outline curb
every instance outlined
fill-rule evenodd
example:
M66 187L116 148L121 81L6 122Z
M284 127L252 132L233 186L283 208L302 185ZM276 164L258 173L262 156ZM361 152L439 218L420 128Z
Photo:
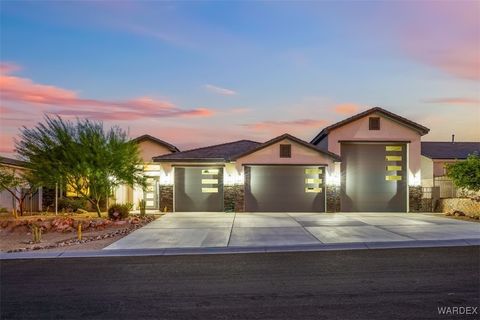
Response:
M124 257L147 256L165 256L188 255L230 254L253 253L270 253L293 252L311 252L332 251L355 250L399 249L414 248L448 247L469 246L480 246L480 238L474 239L436 240L415 240L407 241L340 243L328 244L301 245L287 246L251 247L231 247L185 248L132 249L84 251L37 252L0 253L0 260L31 259L77 258Z

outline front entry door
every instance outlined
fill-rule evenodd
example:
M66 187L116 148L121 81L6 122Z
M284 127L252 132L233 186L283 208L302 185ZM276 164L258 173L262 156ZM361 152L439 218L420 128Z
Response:
M144 192L144 197L146 204L146 209L153 210L159 209L158 208L158 200L159 178L157 177L147 177L146 182L146 188Z

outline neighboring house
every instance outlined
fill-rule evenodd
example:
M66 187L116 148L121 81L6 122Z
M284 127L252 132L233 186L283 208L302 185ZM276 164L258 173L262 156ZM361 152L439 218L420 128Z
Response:
M146 204L146 208L150 210L157 210L161 209L159 206L159 185L162 174L161 167L157 164L153 163L152 158L154 156L179 152L178 148L164 141L149 135L143 135L132 140L138 143L140 155L143 161L143 167L144 173L147 178L147 186L145 190L138 186L131 187L124 185L117 188L114 195L115 201L119 203L132 203L136 209L137 208L140 200L145 198Z
M13 171L17 174L22 174L25 170L26 162L20 160L4 157L0 157L0 166ZM42 206L42 188L41 187L37 193L34 196L26 198L24 201L24 209L28 211L32 211L36 212L41 210ZM4 208L11 212L14 207L18 209L19 205L14 197L8 191L4 190L5 191L0 192L0 208ZM17 195L21 194L20 187L17 191Z
M421 159L422 181L422 186L427 187L440 187L440 197L454 197L456 194L456 189L451 180L446 177L446 164L455 163L455 162L464 160L471 154L475 153L480 154L480 142L455 142L452 136L452 142L422 142L421 147Z

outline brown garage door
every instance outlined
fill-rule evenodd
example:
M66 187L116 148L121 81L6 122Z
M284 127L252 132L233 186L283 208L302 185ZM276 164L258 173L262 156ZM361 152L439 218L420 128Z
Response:
M245 166L245 211L250 212L325 212L325 181L324 177L325 171L325 167L313 166L255 166Z
M175 167L174 172L174 187L175 211L180 212L204 211L219 212L224 211L223 192L223 168L219 167Z
M341 154L342 158L341 167L342 177L340 198L342 211L353 212L405 212L407 209L407 182L406 149L407 145L404 143L341 143Z

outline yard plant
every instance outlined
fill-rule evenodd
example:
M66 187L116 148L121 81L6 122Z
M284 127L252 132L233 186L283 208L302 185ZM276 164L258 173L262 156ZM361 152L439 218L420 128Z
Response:
M137 144L129 139L126 132L118 127L105 129L102 122L83 119L78 119L74 122L65 120L58 116L53 117L45 116L44 123L39 123L34 127L21 129L20 140L16 142L16 150L28 166L35 178L41 185L54 188L56 184L60 184L67 189L74 193L76 197L89 201L96 210L99 217L101 217L100 203L111 196L116 187L122 184L132 186L136 184L145 185L139 153Z
M34 180L34 178L31 174L31 172L20 172L10 168L6 166L0 165L0 191L6 191L11 194L18 204L20 215L23 215L25 199L29 196L35 195L38 191L37 184Z
M456 186L460 188L464 188L475 192L480 191L480 158L478 154L472 154L464 161L456 162L452 164L447 164L447 176L452 179Z

